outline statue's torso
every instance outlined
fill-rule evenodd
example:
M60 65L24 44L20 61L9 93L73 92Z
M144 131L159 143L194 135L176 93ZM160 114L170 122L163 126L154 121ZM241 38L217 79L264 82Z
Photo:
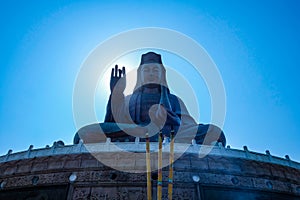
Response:
M141 96L140 117L141 123L146 123L144 124L150 123L151 120L149 115L149 111L151 107L152 106L159 103L160 99L160 94L156 93L142 93Z

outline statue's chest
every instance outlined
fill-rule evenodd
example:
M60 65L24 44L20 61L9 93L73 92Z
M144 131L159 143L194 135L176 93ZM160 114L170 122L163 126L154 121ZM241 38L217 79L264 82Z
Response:
M140 116L141 114L140 118L142 122L150 122L149 110L152 105L159 104L160 98L160 94L145 94L145 93L141 95Z

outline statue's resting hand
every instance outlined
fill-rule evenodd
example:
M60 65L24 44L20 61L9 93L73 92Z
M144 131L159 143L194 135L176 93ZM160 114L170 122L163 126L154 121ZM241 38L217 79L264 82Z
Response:
M166 121L165 123L166 125L179 126L181 122L180 118L177 114L167 107L163 106L165 105L160 105L158 111L157 109L156 115L159 119L160 118L159 116L167 115L166 116Z
M110 87L111 93L116 92L114 93L121 94L124 92L126 85L126 76L125 67L123 67L121 71L121 69L118 69L118 65L115 65L115 68L112 68L110 83Z
M180 124L180 117L170 109L166 108L162 105L157 104L154 108L153 108L149 110L149 114L151 119L157 126L161 128L165 125L179 126Z

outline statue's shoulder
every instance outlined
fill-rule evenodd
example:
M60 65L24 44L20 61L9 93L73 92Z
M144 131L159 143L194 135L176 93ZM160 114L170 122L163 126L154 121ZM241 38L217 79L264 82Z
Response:
M176 95L169 93L169 98L178 98Z
M170 93L169 96L169 98L172 102L172 100L175 101L181 101L181 99L177 96L173 94Z

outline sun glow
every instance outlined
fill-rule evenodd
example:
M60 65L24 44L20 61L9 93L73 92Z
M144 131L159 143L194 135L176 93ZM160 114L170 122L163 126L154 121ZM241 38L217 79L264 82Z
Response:
M125 96L130 94L133 92L136 81L136 74L139 62L138 58L137 60L131 58L131 56L126 55L122 57L121 57L113 62L107 67L106 68L105 72L99 78L95 95L95 110L97 117L99 121L104 121L102 120L101 120L106 112L106 105L108 101L109 97L111 93L110 88L110 82L112 69L117 65L121 70L124 65L126 72L126 87L124 93Z
M109 95L111 93L110 88L110 82L112 69L116 66L114 65L118 65L119 69L122 69L123 65L125 67L126 73L126 88L124 92L125 95L132 93L134 87L136 82L136 75L137 67L135 68L131 66L133 65L129 63L131 62L120 61L122 60L117 60L115 63L109 66L103 75L99 80L98 89L96 90L100 92L100 93Z

